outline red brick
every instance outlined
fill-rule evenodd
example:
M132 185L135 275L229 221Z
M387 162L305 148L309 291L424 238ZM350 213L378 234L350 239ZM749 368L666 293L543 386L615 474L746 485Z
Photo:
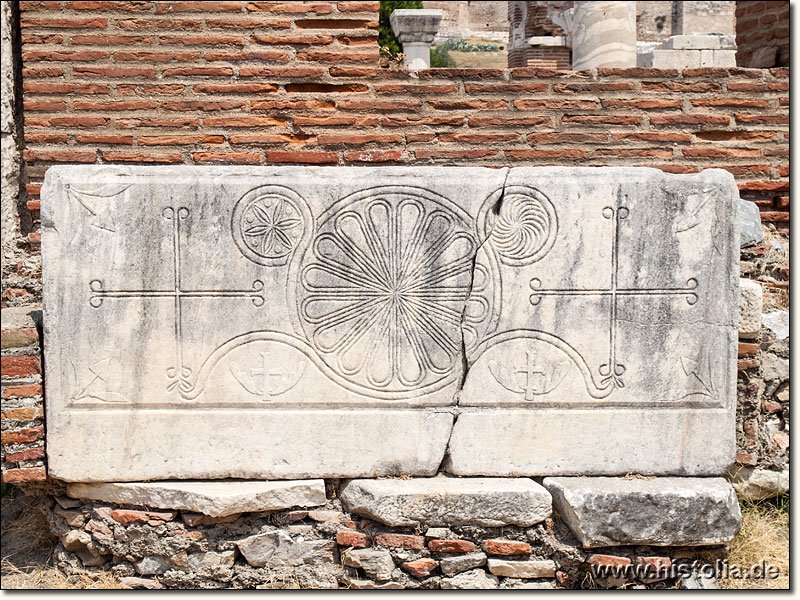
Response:
M23 0L19 2L20 9L22 12L39 10L59 10L61 7L61 2L53 1L31 1Z
M177 19L173 18L165 19L159 19L150 17L141 19L115 19L114 23L116 27L126 31L137 30L165 30L169 31L192 30L198 30L203 28L203 20Z
M566 74L572 74L567 71L560 71L549 69L530 67L523 67L521 68L514 68L510 70L511 78L539 78L560 77Z
M104 144L127 145L132 145L133 141L133 136L106 134L77 134L75 137L76 142L87 144Z
M37 144L45 144L49 143L58 144L66 144L68 140L67 134L58 134L36 133L25 132L24 138L26 143ZM27 189L29 184L25 184Z
M398 117L386 116L382 118L381 125L385 127L404 127L427 126L460 126L464 124L465 120L465 116L455 115L444 115L446 116L424 117L411 116L409 117Z
M510 127L531 126L543 124L551 124L551 118L547 116L514 116L510 117L506 116L478 116L470 116L468 122L470 127L505 126Z
M780 223L784 222L787 223L790 221L789 212L771 211L763 211L760 213L762 221L767 222Z
M640 157L653 157L669 159L673 157L673 150L666 148L620 148L599 148L595 150L595 156L613 157L617 158Z
M744 360L738 360L737 366L737 370L740 371L758 367L760 363L757 359L748 359ZM763 219L763 213L762 215L762 221Z
M29 421L41 417L42 415L41 409L37 407L21 407L17 408L11 408L0 411L0 419L4 421L12 420L17 421Z
M67 61L71 62L75 61L88 62L108 58L110 54L108 51L92 50L35 50L22 53L22 59L24 63L43 61L51 62L62 61Z
M384 546L416 550L420 550L424 549L425 543L424 537L412 535L393 533L382 533L375 536L374 540L377 545Z
M198 164L259 164L261 161L261 156L259 153L247 152L197 152L192 154L193 161Z
M763 83L743 82L732 82L727 84L728 91L751 92L759 93L772 91L777 92L789 91L789 82L767 82Z
M428 558L422 558L417 560L401 563L400 568L416 578L423 578L429 576L439 565L438 561Z
M423 95L430 94L450 94L458 91L458 86L446 84L442 85L416 83L409 83L407 84L379 84L375 86L375 91L379 93L398 93L419 94Z
M55 117L39 118L25 116L25 123L26 127L93 127L106 125L110 119L103 117L92 117L88 116L82 117Z
M423 142L430 142L436 138L436 134L432 132L410 132L406 133L406 143Z
M336 534L336 541L338 545L356 548L365 548L370 546L371 544L370 538L366 535L360 532L348 530L339 530Z
M371 143L390 144L403 143L404 139L401 134L383 133L326 133L318 135L318 143L324 146L333 145L331 146L342 145L348 146L359 145L363 145Z
M378 29L378 21L374 19L344 19L340 18L334 19L328 19L299 19L295 21L295 27L299 29L320 29L329 30L346 29L350 30L363 29Z
M331 66L329 69L329 74L333 77L350 77L362 79L374 78L386 75L385 70L376 68L364 67L347 67Z
M193 86L194 92L214 94L230 94L234 93L239 94L272 93L276 92L278 88L274 85L259 83L216 84L207 83L197 84Z
M632 564L631 558L600 554L592 554L587 558L585 562L591 565L615 567L627 566Z
M263 116L241 116L239 117L204 117L203 121L203 125L207 127L231 127L235 128L244 127L264 127L285 125L286 118L279 118Z
M350 2L345 1L343 2L338 2L338 8L339 12L349 13L354 12L378 12L381 4L377 2L350 1Z
M619 109L636 109L647 110L658 109L681 108L683 100L679 99L672 100L668 99L648 98L638 98L629 100L613 99L604 99L600 102L604 108Z
M473 552L476 548L475 543L465 540L431 540L428 544L429 548L432 552L443 553L464 553Z
M349 162L377 163L388 162L395 162L400 161L406 158L407 154L400 150L363 150L359 151L349 151L344 153L344 159Z
M351 99L345 100L338 100L336 106L341 109L346 110L383 111L387 111L395 113L401 111L417 111L421 105L421 102L416 100L399 100L391 101Z
M71 2L66 2L66 8L72 10L79 10L104 11L108 10L119 11L148 11L153 7L153 2L141 1L75 1Z
M607 140L607 133L545 133L535 132L527 135L526 139L529 143L537 145L559 143L605 143Z
M245 40L242 36L214 35L204 34L202 35L159 35L159 44L164 45L203 46L245 46Z
M434 68L418 72L418 77L423 80L428 79L440 80L449 78L454 79L477 79L481 80L488 79L503 79L504 70L500 69L474 68Z
M188 145L199 144L220 144L224 142L224 136L220 135L215 135L198 134L194 135L172 135L150 136L137 136L137 145L142 146Z
M92 83L65 83L43 82L23 82L23 91L27 93L48 94L106 94L109 90L108 84Z
M642 92L675 92L686 93L690 92L701 93L721 92L722 88L721 83L711 82L688 82L684 81L664 80L666 81L646 82L642 82Z
M772 401L764 401L764 412L768 414L776 413L782 411L782 406L780 402Z
M565 149L561 150L551 149L533 149L524 148L520 149L508 149L504 150L505 155L517 159L535 159L539 158L548 159L565 159L586 158L587 152L582 149Z
M72 45L116 45L120 46L142 44L151 44L155 41L153 36L128 35L124 34L113 35L107 34L82 34L82 35L73 35L70 41Z
M715 147L716 148L697 147L692 148L683 148L683 156L714 158L726 158L733 157L737 158L758 157L761 155L759 150L743 148Z
M288 83L284 86L286 93L357 93L370 91L366 85L353 83L343 84L307 83Z
M20 22L21 29L32 28L66 29L106 28L108 23L107 18L93 17L72 17L68 18L64 17L23 17Z
M14 378L28 377L39 374L41 370L40 364L38 358L34 356L10 356L0 358L0 369L3 377Z
M415 150L416 159L475 159L493 157L497 155L498 151L491 149L435 149L431 150L425 149Z
M96 162L96 154L94 151L82 150L41 150L28 148L23 151L23 160L30 161L59 162L92 163Z
M157 512L151 511L143 511L127 509L113 509L110 514L111 518L124 525L132 523L148 523L152 521L158 521L167 522L173 520L176 512L172 511L167 512L161 511Z
M28 448L21 451L5 455L5 462L18 462L42 459L45 455L44 447L38 446L32 448Z
M44 481L47 477L45 467L33 467L35 468L17 469L8 470L2 472L2 478L4 483L18 483L34 481Z
M262 2L251 2L246 5L246 10L254 12L268 12L288 14L302 14L306 13L323 14L328 14L332 12L332 3L316 3L310 2L306 3Z
M282 133L278 134L257 133L251 134L232 135L228 137L231 144L307 144L309 139L314 141L315 137L311 135L293 134L288 134Z
M44 427L42 426L33 427L14 431L3 431L0 434L0 442L4 444L23 443L36 441L44 438ZM4 398L9 397L4 394Z
M789 192L789 181L749 181L739 183L738 185L740 192L753 192L757 191L770 192Z
M213 13L224 12L241 12L242 6L242 2L198 1L180 1L176 2L156 2L156 13L163 13L205 12Z
M379 50L369 50L356 52L352 51L344 52L308 51L298 52L297 57L298 61L318 62L339 64L358 63L366 63L375 64L379 59Z
M162 102L162 108L166 110L179 111L203 111L207 112L222 111L245 108L246 104L245 100L172 100Z
M157 100L123 100L101 101L83 101L75 100L72 106L73 110L102 111L125 111L155 109L158 105Z
M730 123L730 117L726 115L694 114L676 114L672 115L654 115L650 116L650 121L651 125L667 126L710 125L726 125Z
M233 74L233 70L231 67L211 66L198 66L194 67L177 67L163 70L163 77L169 77L176 76L180 77L187 76L229 76Z
M736 455L735 461L740 464L743 464L752 466L756 466L758 462L758 453L738 452Z
M134 118L118 119L114 122L116 127L127 129L146 128L164 128L168 129L179 128L185 128L196 129L199 125L199 119L195 118L156 118L147 117L143 118Z
M748 343L739 341L738 346L738 356L752 356L757 354L759 348L758 344L754 343Z
M55 77L63 75L63 68L58 66L34 66L32 67L25 67L22 71L23 80L33 78Z
M485 540L483 544L483 549L487 554L508 556L527 555L533 551L530 544L523 542L499 539Z
M206 26L210 29L249 30L275 30L290 29L292 21L286 20L267 19L257 18L229 18L222 19L205 19Z
M337 116L308 116L298 115L293 117L292 122L294 126L337 126L342 125L362 127L373 126L378 125L379 121L378 117ZM387 125L384 120L383 125Z
M183 92L186 86L178 84L145 84L121 84L117 86L117 92L122 95L150 95L154 94L161 95L177 95Z
M199 60L201 56L199 52L178 52L130 51L115 51L113 58L115 62L154 62L158 63L173 62L189 62Z
M428 105L432 108L442 110L480 109L494 110L497 109L507 109L508 105L507 101L498 99L446 99L444 100L432 100L428 101Z
M319 67L302 67L280 66L271 67L269 66L240 66L239 73L239 77L251 77L255 76L259 77L280 78L318 78L323 76L325 72L323 68Z
M256 61L281 62L288 62L290 59L289 55L282 51L278 50L246 50L248 51L226 52L206 52L204 57L206 61L213 62L233 62Z
M632 82L612 81L610 82L574 83L564 84L566 83L553 84L553 93L597 93L613 91L632 91L636 88Z
M660 77L665 78L677 78L679 72L675 69L646 68L638 67L632 68L598 68L598 75L602 77L607 76L615 76L631 78Z
M65 102L61 100L38 100L34 101L30 100L26 100L23 104L24 111L47 112L56 112L66 110L67 106Z
M116 162L125 163L123 162L150 164L173 164L182 162L182 158L180 154L147 154L131 152L109 151L102 151L103 161L112 162Z
M704 107L716 107L739 108L768 108L769 104L767 100L757 99L735 98L702 98L698 99L691 99L690 101L693 106Z
M624 126L628 125L641 126L643 117L634 115L564 115L561 122L568 125L572 124L579 125L595 125L599 126L616 125Z
M155 69L151 67L126 67L114 66L92 65L77 65L73 67L73 75L81 77L97 77L120 78L134 78L136 77L155 78Z
M691 134L685 133L659 132L637 132L633 133L615 133L611 135L612 141L633 141L654 142L677 143L690 143L692 139Z
M295 46L293 45L320 46L333 44L334 38L329 35L311 35L307 34L291 35L277 35L255 34L250 38L253 42L266 45Z
M339 155L335 152L294 151L265 151L266 163L290 163L313 164L336 164L339 160Z
M519 133L507 132L460 132L456 133L441 133L438 137L441 142L478 143L478 144L491 143L514 141L519 141L520 137Z
M514 107L521 110L532 110L536 109L559 110L592 109L597 108L597 102L593 100L562 100L554 99L552 100L515 100L513 103Z
M712 130L710 131L699 131L695 134L698 139L709 141L730 141L734 140L759 141L772 141L778 133L774 131L752 130Z

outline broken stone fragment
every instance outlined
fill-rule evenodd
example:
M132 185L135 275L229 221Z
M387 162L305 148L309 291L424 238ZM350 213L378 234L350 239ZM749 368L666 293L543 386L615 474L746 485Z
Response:
M422 558L412 561L404 562L400 565L401 569L417 578L423 578L429 576L439 565L438 561L428 558Z
M447 575L451 575L479 567L484 566L487 560L486 554L481 552L459 556L446 557L440 559L440 568L443 574Z
M721 544L731 541L738 532L741 524L741 515L735 491L724 478L663 477L650 479L601 477L549 477L544 479L544 486L551 492L556 512L586 548L622 545L688 546Z
M362 549L348 549L341 552L342 565L353 567L362 569L367 576L378 581L389 581L392 577L392 571L396 567L389 551L384 550Z
M305 541L295 540L284 531L280 530L274 530L250 536L235 543L249 564L256 567L271 566L289 566L333 564L336 544L333 540L321 540Z
M481 569L477 569L454 576L450 578L445 578L441 580L440 589L494 589L498 587L498 578L493 575L487 573Z
M555 562L551 560L511 560L488 558L488 568L491 573L499 576L519 578L547 578L555 576L556 566Z

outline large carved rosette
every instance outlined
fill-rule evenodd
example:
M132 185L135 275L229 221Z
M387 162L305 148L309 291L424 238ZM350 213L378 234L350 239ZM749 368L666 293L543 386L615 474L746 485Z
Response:
M405 186L384 186L361 191L343 199L322 215L313 241L303 257L297 286L299 317L306 336L326 364L336 372L365 390L365 394L379 397L409 391L431 392L454 380L462 343L461 319L465 301L472 283L472 268L476 244L472 222L466 213L446 199L421 188Z

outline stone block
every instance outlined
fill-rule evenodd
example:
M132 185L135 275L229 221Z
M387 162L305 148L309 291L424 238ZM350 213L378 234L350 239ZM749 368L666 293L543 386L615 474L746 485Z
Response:
M790 486L789 469L779 471L734 465L727 475L739 497L748 500L760 500L774 497L789 492Z
M739 303L738 332L740 337L747 339L752 339L757 338L760 334L762 320L763 290L761 284L749 279L739 278Z
M477 569L462 573L453 577L441 579L440 589L497 589L499 579L493 575L487 573L482 569Z
M294 567L302 565L326 565L333 564L336 545L333 540L315 540L309 541L295 540L283 530L276 529L251 536L237 542L237 546L247 562L253 567L276 567L283 566Z
M676 50L712 50L721 48L721 36L715 35L709 35L695 34L693 35L674 35L666 39L662 44L662 48Z
M737 220L741 247L751 246L760 243L763 239L763 232L760 215L760 211L757 205L753 202L745 200L740 200Z
M625 545L685 546L722 544L733 540L741 525L741 515L734 488L723 478L690 478L668 477L645 479L640 478L584 477L577 478L549 477L544 479L544 484L553 496L555 510L585 548Z
M481 551L477 553L467 554L460 556L453 556L440 559L440 569L443 574L447 575L451 575L486 565L487 555Z
M701 66L701 56L700 51L692 50L674 50L655 48L652 53L652 68L675 69L698 68Z
M49 168L42 191L42 240L45 314L48 466L51 476L68 481L127 481L165 479L360 477L400 474L434 475L442 460L454 417L435 408L453 405L463 374L461 317L471 285L473 262L480 242L475 221L483 206L498 201L506 174L506 169L426 167L142 167L69 165Z
M366 480L352 480L345 483L340 490L339 496L346 510L375 520L390 526L413 526L419 524L434 526L472 525L495 527L512 524L526 527L542 521L551 514L551 500L547 491L531 479L473 478L456 478L439 476L434 478Z
M378 581L389 581L392 577L392 572L395 567L394 561L389 551L385 550L359 549L349 549L341 552L342 565L363 569L367 576Z
M213 517L223 517L240 513L281 510L296 507L321 506L326 501L324 481L318 479L301 481L206 481L176 481L90 484L68 484L67 493L70 497L96 500L113 503L192 511Z
M555 562L551 560L513 560L489 558L488 563L489 570L492 574L500 576L525 579L540 578L550 578L555 576L556 566Z
M765 314L761 314L761 321L763 326L771 331L778 340L783 340L788 338L790 333L789 311L783 310L778 310Z
M459 398L460 413L450 440L446 470L458 476L621 475L632 472L645 474L720 475L735 457L734 428L736 360L738 345L736 323L739 244L736 223L738 192L732 174L712 169L697 175L671 175L648 169L512 169L509 176L499 214L486 220L488 238L476 261L492 274L490 284L478 279L475 287L483 298L500 298L501 311L476 343L466 340L468 370ZM529 189L548 191L526 196Z
M736 67L736 50L713 50L713 62L712 66L718 68L727 68Z

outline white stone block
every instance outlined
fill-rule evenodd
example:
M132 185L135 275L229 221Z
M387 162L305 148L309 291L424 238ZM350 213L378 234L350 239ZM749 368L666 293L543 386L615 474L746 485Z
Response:
M713 67L726 68L736 67L736 50L713 50Z
M749 279L739 278L739 307L738 328L739 336L748 339L752 339L758 337L760 333L762 320L763 290L761 284Z
M709 35L695 34L693 35L674 35L665 40L662 44L662 48L677 50L690 50L719 49L721 45L720 35Z
M467 339L468 372L459 399L460 413L451 438L446 469L459 476L531 476L549 474L623 475L627 473L702 475L722 474L735 459L734 424L737 341L736 321L739 244L736 217L738 190L730 173L709 169L698 175L676 176L653 170L512 169L501 208L484 225L491 234L477 258L494 283L485 285L480 278L475 287L483 298L501 297L501 310L478 340Z
M419 524L435 526L474 525L492 527L507 525L530 526L547 518L551 513L551 501L547 491L531 479L483 478L457 478L440 476L433 478L365 480L351 480L342 486L339 495L346 510L392 526L413 526Z
M215 517L219 517L248 512L273 511L296 507L309 507L323 505L326 499L324 481L318 479L299 481L175 481L126 483L70 484L66 487L69 497L96 500L113 503L193 511Z
M674 69L697 68L701 66L701 56L699 51L693 50L678 50L660 49L658 48L653 50L652 68Z

